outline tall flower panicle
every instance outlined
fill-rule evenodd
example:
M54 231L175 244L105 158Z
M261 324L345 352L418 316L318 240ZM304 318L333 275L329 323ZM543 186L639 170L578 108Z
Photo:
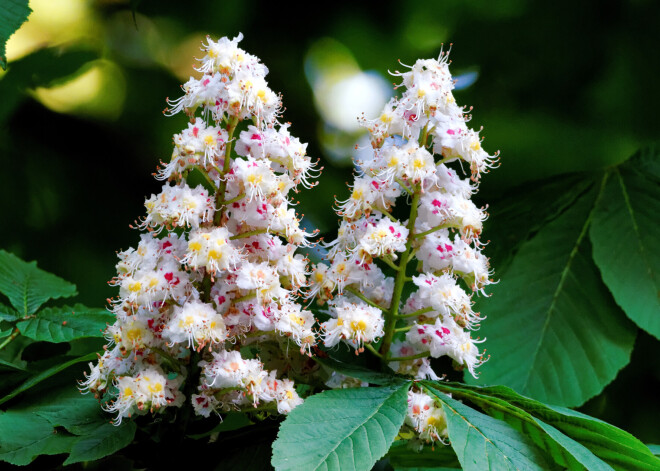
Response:
M306 145L290 134L290 125L277 122L282 113L281 97L269 88L265 78L269 70L257 58L238 47L241 35L233 39L206 40L197 69L202 75L198 78L191 77L183 86L183 96L168 102L167 115L183 113L191 119L188 125L173 137L173 152L169 162L163 162L155 177L165 183L160 193L145 200L146 214L136 226L144 232L137 247L119 253L116 276L111 283L119 288L119 295L110 302L117 319L106 331L109 346L88 375L83 387L101 397L107 392L115 396L104 408L116 415L116 423L127 417L179 407L189 400L196 413L203 416L230 410L250 410L262 403L272 403L273 412L285 414L302 402L291 380L277 375L277 371L258 359L242 357L241 349L257 340L268 345L270 363L287 372L288 361L304 362L319 340L314 316L297 302L307 284L307 259L295 251L308 243L309 235L303 228L289 201L289 192L312 187L319 170L306 153ZM186 179L192 171L203 175L206 184L191 188ZM294 360L291 350L302 352Z
M488 260L482 253L483 244L479 240L487 214L471 200L482 175L497 164L498 157L487 153L482 146L481 130L468 129L469 116L466 109L458 105L453 95L454 81L449 71L448 53L442 52L438 59L419 60L402 72L395 73L400 79L401 96L392 98L376 119L362 119L361 124L368 130L371 144L367 157L356 162L358 169L347 199L338 202L338 213L342 218L337 238L327 244L329 264L318 264L311 275L308 296L328 305L329 320L321 324L321 333L326 347L344 343L358 354L367 349L398 373L420 378L438 379L441 373L433 370L430 359L445 356L451 358L455 367L476 376L476 370L485 360L474 335L484 317L474 311L472 298L493 282ZM422 441L442 441L446 434L446 420L440 406L430 396L411 390L407 426L412 427ZM465 168L469 175L460 176ZM404 300L403 292L411 293Z

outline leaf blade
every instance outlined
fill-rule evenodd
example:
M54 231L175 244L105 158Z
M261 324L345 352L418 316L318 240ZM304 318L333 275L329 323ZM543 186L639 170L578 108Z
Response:
M28 5L28 0L4 0L3 7L0 11L0 66L5 71L7 67L6 52L5 47L8 40L21 25L25 22L32 11Z
M38 268L36 262L26 262L6 251L0 249L0 292L7 296L11 304L23 317L33 314L46 300L73 296L77 294L75 285Z
M426 386L427 390L442 402L442 406L447 418L447 425L450 442L462 466L465 471L479 471L495 469L512 470L543 470L552 469L544 453L527 437L504 422L487 416L453 399L432 387Z
M384 387L329 390L310 397L300 406L293 410L282 424L277 439L273 445L273 466L278 470L311 469L344 470L370 470L374 463L386 454L403 422L407 408L407 392L411 383L405 383ZM307 439L305 447L300 447L301 437Z
M545 404L533 399L520 395L512 389L505 386L491 386L485 387L468 385L457 383L441 383L436 387L455 396L465 398L481 406L479 398L485 396L502 400L512 406L522 410L587 448L598 458L614 468L622 470L648 470L660 468L660 459L654 457L648 447L629 433L603 421L569 409Z
M132 421L124 421L118 426L106 422L101 425L92 432L80 437L73 445L69 456L64 463L65 466L71 464L83 461L90 461L99 459L110 455L127 446L133 441L137 428L136 424Z
M592 191L577 200L571 208L539 230L534 237L524 243L498 285L492 289L494 295L482 309L489 317L480 330L488 339L486 344L492 356L498 359L482 366L479 384L503 383L523 394L529 395L542 401L576 407L600 392L629 361L636 332L634 325L630 323L613 301L590 256L590 243L586 233L596 192Z
M79 303L71 307L67 306L55 308L47 308L40 311L36 317L21 321L16 324L22 335L37 341L44 341L56 343L68 342L76 339L90 337L103 337L102 332L108 324L115 320L114 316L103 309L85 307Z
M660 340L660 251L657 247L657 242L660 238L660 227L657 223L657 215L660 211L660 185L645 173L640 173L636 167L643 156L639 155L620 167L612 169L602 195L595 209L590 234L593 246L593 256L605 283L611 291L616 301L632 321ZM659 160L655 153L655 161Z
M91 353L86 355L73 359L61 364L58 364L39 373L29 378L11 392L0 399L0 405L15 397L21 393L35 386L46 379L73 365L81 362L92 361L98 358L96 353Z

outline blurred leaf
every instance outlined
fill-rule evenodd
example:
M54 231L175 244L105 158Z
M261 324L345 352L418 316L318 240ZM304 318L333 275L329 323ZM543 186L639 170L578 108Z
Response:
M57 431L44 419L34 414L29 410L0 412L0 459L15 465L27 465L39 455L53 455L68 452L77 438L63 431Z
M46 300L77 295L76 286L54 275L37 268L36 262L25 262L12 254L1 249L0 254L0 292L6 296L14 308L23 316L32 315Z
M516 408L523 411L587 448L596 456L616 469L624 471L660 469L660 462L641 441L630 434L614 426L595 418L565 408L547 405L540 402L520 395L508 387L502 386L485 387L473 386L457 383L435 383L435 387L456 397L466 399L489 411L506 415L513 414ZM517 419L510 415L509 420L525 420L526 415L520 415Z
M581 174L570 174L516 187L508 191L504 196L492 195L482 200L489 203L489 218L485 221L484 236L494 242L486 247L485 252L492 259L491 263L499 277L504 273L513 258L523 244L532 237L545 225L560 215L594 184L594 180Z
M652 453L656 456L660 456L660 445L651 444L647 444L647 446Z
M49 48L37 51L17 61L13 62L11 67L0 81L0 94L3 98L3 105L0 109L0 123L6 121L23 99L27 97L25 90L42 86L52 86L66 81L76 76L84 70L83 66L99 57L95 52L81 50L63 51L58 48Z
M273 444L273 466L278 470L320 469L333 470L370 470L376 462L387 453L404 420L407 407L407 393L410 383L382 387L329 390L307 398L303 404L295 408L281 425L277 440Z
M47 379L72 365L82 362L92 361L97 359L97 353L90 353L90 354L70 360L64 363L58 364L39 373L28 379L18 387L11 392L0 399L0 405L23 392L35 386L46 379Z
M7 370L11 370L26 371L24 367L4 360L0 359L0 371Z
M638 326L660 339L660 246L660 225L657 218L660 213L660 171L659 167L660 157L654 152L655 174L648 171L654 167L647 165L647 171L640 171L641 152L628 162L610 171L601 197L597 203L590 231L590 235L593 246L593 256L605 283L610 289L616 301Z
M25 22L32 11L28 5L28 0L4 0L0 13L0 65L5 71L7 66L6 53L5 47L7 41L16 30Z
M71 464L83 461L92 461L110 455L127 446L133 441L137 427L133 420L123 421L118 427L110 423L103 424L90 433L87 433L74 443L69 456L64 463L65 466Z
M38 313L37 317L22 321L17 323L17 327L22 334L34 340L60 343L86 337L103 337L103 333L108 323L114 323L115 317L105 309L85 307L79 303L72 307L67 306L54 308L46 308Z
M433 382L431 388L451 394L455 398L467 399L493 417L504 421L527 436L541 449L550 455L558 465L568 469L582 469L604 471L611 470L611 467L596 457L589 449L547 424L536 418L526 411L498 397L489 396L485 387L483 395L479 389L455 383ZM527 399L506 388L501 387L512 396L517 396L521 399Z
M98 400L91 394L82 394L75 384L69 384L64 387L58 389L45 396L42 400L30 401L30 409L34 409L35 414L45 419L54 427L63 427L69 432L75 435L85 435L108 423L110 419L102 410Z
M465 471L505 470L544 470L553 469L542 451L527 437L504 422L487 416L467 406L432 388L427 389L441 401L447 418L447 426L450 442L462 466Z
M188 435L189 438L195 439L199 439L207 437L216 433L231 431L239 429L253 424L246 414L242 413L230 412L225 415L220 423L215 427L209 431L204 433L192 435Z
M0 320L3 320L11 322L20 319L21 316L20 313L11 307L6 305L0 304Z
M508 270L502 274L500 283L492 289L494 296L488 299L483 311L489 316L479 332L486 335L488 352L496 359L482 366L479 384L503 383L520 392L546 402L576 407L600 392L630 360L636 331L613 301L592 260L589 240L586 236L590 214L595 198L595 191L591 191L576 201L560 216L544 226L529 240L522 243ZM468 379L471 384L477 381Z
M421 451L416 451L407 446L407 443L399 441L393 444L386 456L389 460L390 465L397 471L411 471L414 469L431 469L436 470L460 468L460 464L452 447L440 444L429 445L425 446Z
M316 362L326 367L330 370L373 384L382 385L389 385L400 384L409 381L403 378L395 376L393 372L390 374L374 371L360 366L339 361L330 357L318 357L312 357Z

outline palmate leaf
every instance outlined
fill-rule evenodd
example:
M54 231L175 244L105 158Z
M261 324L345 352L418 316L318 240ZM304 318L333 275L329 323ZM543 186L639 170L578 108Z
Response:
M488 316L479 333L487 337L486 347L494 359L481 366L480 384L506 384L522 394L529 395L545 402L571 406L579 405L600 392L629 361L634 342L636 330L612 299L591 258L591 249L587 233L589 218L596 196L594 189L579 198L562 214L544 226L529 240L524 242L506 272L501 275L500 283L492 289L493 297L486 299L482 311Z
M505 422L485 415L453 399L431 387L425 388L440 401L447 418L447 426L450 442L464 471L513 470L537 471L554 469L546 454L535 445L531 439Z
M277 439L274 443L272 464L278 471L291 470L370 470L379 459L386 454L403 423L407 409L407 393L411 382L382 387L329 390L307 398L304 403L293 410L282 424Z
M46 300L77 295L76 286L54 275L37 268L36 262L26 262L7 252L0 250L0 292L8 298L12 306L19 312L22 317L33 314Z
M110 423L105 423L89 433L82 436L74 442L71 448L69 456L64 463L65 466L71 464L83 461L89 461L99 459L108 456L129 445L133 440L137 427L133 421L127 420L116 426Z
M37 317L18 322L16 325L22 335L37 341L44 341L56 343L64 342L87 337L103 337L103 332L108 323L113 323L116 317L104 309L85 307L79 303L72 307L68 306L44 309L38 313Z
M3 0L0 10L0 66L3 70L7 68L6 52L5 47L8 39L27 19L32 10L28 7L28 0Z
M55 365L30 377L9 393L0 399L0 404L4 403L33 387L45 380L62 371L75 364L83 362L89 362L97 359L98 357L96 353L91 353L83 356L71 359L63 363Z
M593 256L605 283L610 289L616 301L638 326L660 339L660 229L658 218L660 210L660 155L652 149L640 153L621 166L611 169L601 196L596 206L590 231L590 236L593 246Z
M48 421L30 412L12 410L5 412L0 412L0 460L16 465L27 465L39 455L48 455L59 454L68 452L78 437L72 435L62 431L56 433Z
M131 443L137 427L132 421L126 421L119 426L115 426L109 423L109 418L101 410L97 401L90 395L82 395L73 383L65 386L57 389L35 400L27 401L28 405L15 408L0 415L0 459L18 465L27 465L39 455L71 453L65 464L95 460L112 454Z
M437 382L428 385L432 388L451 394L456 398L467 400L477 405L489 414L506 421L517 429L523 431L538 445L549 453L559 464L570 469L594 469L645 470L660 469L660 462L643 443L630 434L612 425L569 409L551 406L520 395L506 386L483 387L473 386L457 383Z

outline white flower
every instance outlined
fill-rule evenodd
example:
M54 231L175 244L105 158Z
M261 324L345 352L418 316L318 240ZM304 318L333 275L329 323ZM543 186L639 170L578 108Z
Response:
M217 313L211 305L192 300L185 303L183 307L175 307L171 320L167 324L162 335L173 343L186 343L189 348L194 345L198 345L200 348L208 343L220 343L227 339L227 331L222 316Z
M351 303L342 299L331 304L331 313L335 318L329 320L320 325L324 331L324 342L327 347L331 347L343 340L357 350L361 350L365 342L368 343L372 342L383 335L384 319L380 309L370 306L360 301L359 302Z
M442 440L448 436L446 416L441 406L437 405L432 397L424 393L417 393L412 390L408 391L408 409L405 421L408 425L412 426L419 433L422 440L435 441Z
M235 267L241 259L240 253L230 242L231 235L225 227L217 227L212 229L201 229L190 233L189 238L187 252L182 262L194 269L205 267L208 272L214 274Z
M366 253L376 257L381 257L387 255L394 255L395 252L403 252L406 248L406 244L409 233L408 229L397 221L391 221L388 219L382 219L376 225L368 227L366 233L360 238L359 245Z

